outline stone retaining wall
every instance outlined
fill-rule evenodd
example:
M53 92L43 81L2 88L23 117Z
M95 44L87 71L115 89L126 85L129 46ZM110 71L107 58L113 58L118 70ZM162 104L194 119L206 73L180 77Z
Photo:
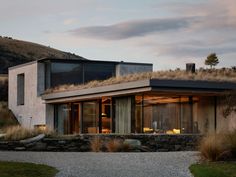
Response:
M113 135L111 134L107 135L101 134L103 135L86 135L66 136L58 138L52 137L47 137L40 140L40 141L28 143L22 143L18 141L0 141L0 150L35 151L74 151L83 152L90 151L90 141L96 137L100 137L104 141L108 141L111 139L118 139L122 140L129 139L136 139L141 141L142 147L144 147L150 151L154 152L161 151L189 151L196 150L198 143L202 136L203 135L192 135L188 134L184 135L166 135L148 134L150 135L145 134L137 135L138 134L124 135Z

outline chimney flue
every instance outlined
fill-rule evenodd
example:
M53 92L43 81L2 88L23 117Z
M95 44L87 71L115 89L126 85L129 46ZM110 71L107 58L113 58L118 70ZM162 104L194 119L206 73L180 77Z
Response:
M186 63L186 71L188 72L195 73L195 63Z

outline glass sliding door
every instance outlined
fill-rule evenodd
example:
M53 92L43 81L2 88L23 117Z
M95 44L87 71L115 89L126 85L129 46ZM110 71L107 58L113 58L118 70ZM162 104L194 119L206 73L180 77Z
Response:
M181 99L181 111L180 109L181 113L181 133L192 133L193 131L193 106L192 97L183 97L179 98Z
M55 127L59 135L60 134L69 134L71 133L70 128L71 122L70 124L71 120L71 108L70 104L59 104L61 105L57 105L55 121Z
M101 128L101 133L111 133L112 131L112 102L111 97L103 97L101 103L101 124L102 130Z
M146 133L154 133L152 132L159 133L180 133L180 122L179 97L167 97L150 95L146 95L144 96L143 107L143 132Z
M55 119L54 121L55 125L54 125L56 130L58 133L59 134L71 134L80 133L80 108L79 103L68 103L64 104L59 104L55 106Z
M135 133L142 133L142 121L143 113L142 115L143 110L142 103L143 105L142 100L143 96L135 96Z
M80 128L80 114L81 116L80 107L80 103L73 103L72 106L72 119L71 124L72 124L71 128L72 128L71 132L74 134L76 134L81 133Z
M82 121L83 133L99 133L99 102L97 101L89 101L87 102L83 102L82 105Z
M131 111L132 106L131 104L132 102L131 97L122 97L120 98L116 98L115 101L115 131L116 133L120 133L124 134L131 133L131 117L132 109Z

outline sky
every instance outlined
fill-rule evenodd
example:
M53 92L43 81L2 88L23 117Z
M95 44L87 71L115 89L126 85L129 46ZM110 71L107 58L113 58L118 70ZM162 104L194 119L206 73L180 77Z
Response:
M7 36L22 40L38 43L82 56L89 59L100 60L153 63L154 70L164 70L180 68L184 69L186 63L196 63L196 68L205 67L204 62L205 58L211 53L216 53L220 62L217 67L227 67L236 66L236 0L127 0L31 0L0 0L0 36Z

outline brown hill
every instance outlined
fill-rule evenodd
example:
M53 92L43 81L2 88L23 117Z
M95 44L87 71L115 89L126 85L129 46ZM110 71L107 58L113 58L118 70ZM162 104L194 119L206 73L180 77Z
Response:
M62 59L86 59L82 57L68 52L65 52L42 45L30 42L13 39L9 37L1 37L0 35L0 74L9 72L8 71L8 67L14 66L20 64L39 59L41 58L50 57Z

